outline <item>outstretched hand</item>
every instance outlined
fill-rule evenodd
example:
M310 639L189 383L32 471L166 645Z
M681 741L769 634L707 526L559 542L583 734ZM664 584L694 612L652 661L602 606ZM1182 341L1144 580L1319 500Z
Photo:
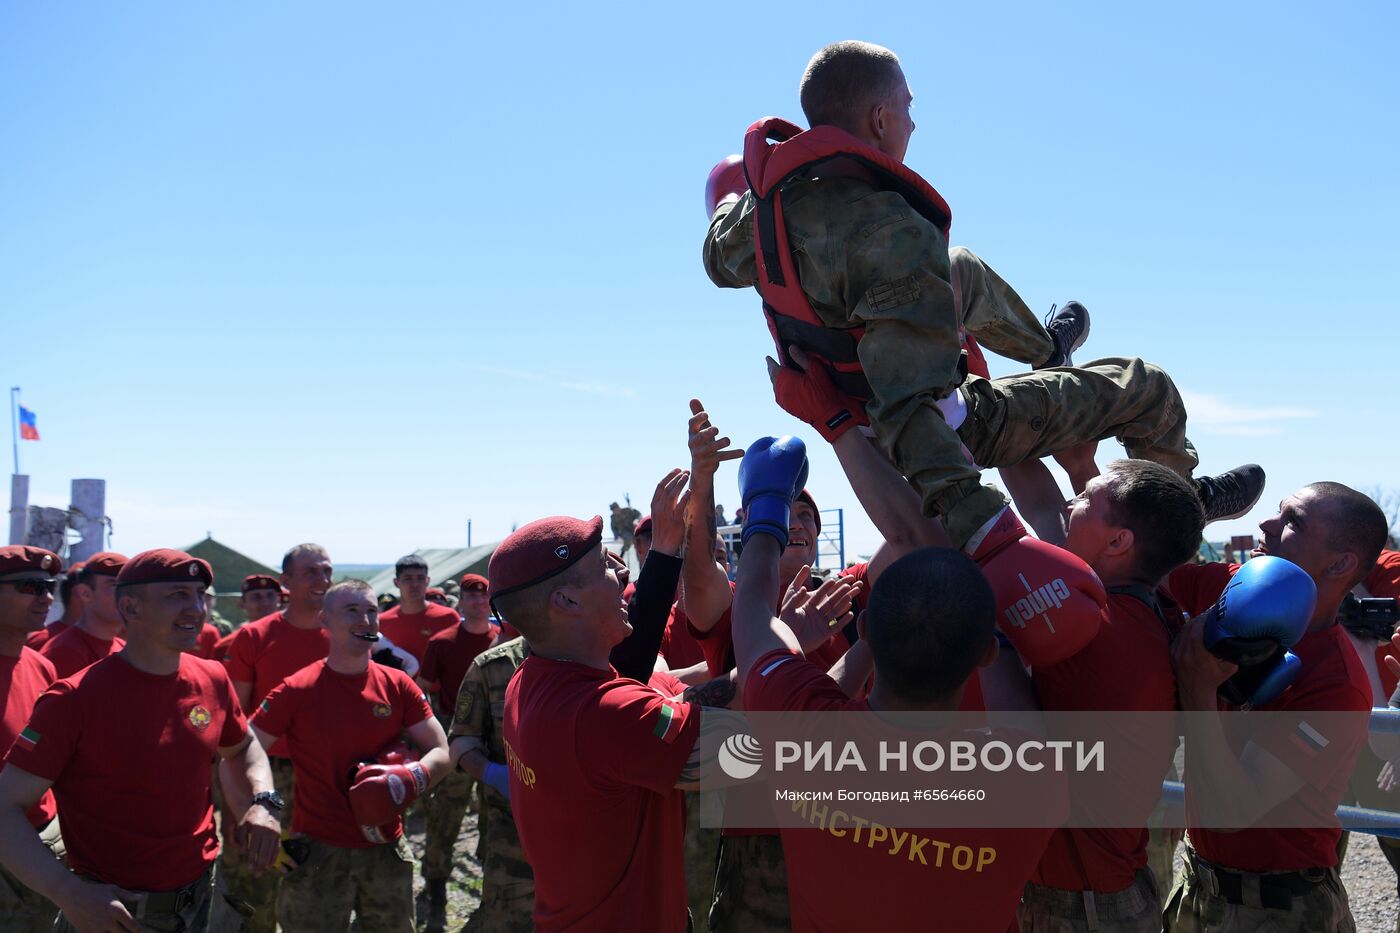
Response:
M687 484L691 475L689 471L677 468L667 473L658 484L651 501L652 533L652 549L660 553L677 556L680 552L685 530L685 514L690 495Z
M691 479L710 480L718 470L719 464L725 461L738 459L744 457L744 450L730 447L731 441L729 437L720 437L718 429L711 424L708 413L699 399L690 399L690 406L692 415L688 422L688 445L691 455Z
M829 578L814 590L806 589L812 567L804 566L796 576L785 594L779 616L797 638L803 652L813 651L828 641L834 632L848 624L854 601L859 595L863 586L859 580L843 576Z

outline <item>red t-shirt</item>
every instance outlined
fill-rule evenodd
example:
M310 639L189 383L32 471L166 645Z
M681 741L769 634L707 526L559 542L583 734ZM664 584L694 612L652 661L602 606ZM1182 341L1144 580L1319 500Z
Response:
M53 686L38 700L29 723L8 753L8 763L52 782L71 870L132 891L172 891L190 883L210 867L218 852L211 792L211 764L217 748L238 746L247 733L247 724L223 666L184 653L177 674L157 675L137 670L119 656L110 657Z
M1050 829L911 829L908 836L927 840L891 855L888 844L870 847L849 821L838 836L834 829L782 829L793 931L909 929L919 916L938 917L936 926L965 933L1005 933L1013 924L1020 896L1054 830ZM868 702L850 700L819 666L787 650L776 650L757 660L746 680L744 704L748 710L789 711L870 712ZM1044 793L1047 816L1068 810L1068 792L1061 774L1055 792ZM960 847L980 855L959 866L952 854ZM835 825L836 813L827 813L820 820ZM989 861L980 854L990 848L994 857ZM935 737L921 732L920 741Z
M1128 594L1110 593L1108 612L1095 638L1081 651L1057 665L1032 671L1032 678L1045 710L1076 711L1174 711L1178 706L1171 656L1171 640L1180 625L1179 611L1173 619L1174 607L1163 606L1167 624L1144 602ZM1164 717L1159 731L1147 728L1146 723L1123 723L1130 731L1114 735L1115 747L1129 750L1112 776L1115 813L1128 803L1141 815L1141 824L1127 829L1068 828L1055 831L1032 881L1063 890L1117 892L1132 885L1136 872L1147 865L1148 819L1161 795L1162 781L1167 777L1177 742L1177 731ZM1078 788L1079 775L1070 775L1076 803L1092 808L1095 797L1088 775Z
M1305 810L1311 821L1333 823L1329 828L1259 828L1226 833L1197 828L1192 821L1188 787L1187 818L1191 841L1203 859L1246 872L1289 871L1336 866L1336 846L1341 831L1334 812L1343 797L1358 753L1367 736L1371 698L1367 675L1340 626L1333 625L1307 633L1291 650L1303 663L1299 678L1273 702L1256 708L1261 711L1352 711L1358 714L1354 727L1342 728L1330 718L1328 727L1306 723L1287 731L1287 719L1277 731L1266 728L1253 734L1227 734L1237 753L1251 740L1306 780L1304 785L1285 805L1291 815ZM1172 595L1192 614L1199 614L1215 602L1239 565L1207 564L1180 567L1168 577ZM1326 756L1312 752L1320 737L1329 748ZM1290 819L1270 813L1260 821L1276 823ZM1308 736L1296 736L1305 726L1312 732Z
M211 649L210 659L218 661L227 665L229 650L237 630L226 635L221 636L214 644Z
M608 670L530 655L506 688L504 734L511 786L511 806L525 856L535 871L534 921L538 930L614 931L622 929L680 933L688 926L684 863L684 795L673 787L696 741L701 717L699 708L670 698L683 692L683 685L667 673L653 673L648 686Z
M722 676L735 666L732 637L732 603L708 632L702 632L691 623L687 621L687 631L699 644L706 662L708 676L713 679ZM843 657L850 645L842 633L837 632L825 643L807 655L826 671Z
M459 623L460 618L454 609L428 601L423 612L410 614L402 612L400 606L395 606L379 616L379 630L397 646L412 654L421 666L424 659L428 641L436 634Z
M673 671L691 667L700 663L707 663L704 650L691 631L688 620L678 604L673 604L664 630L659 652L665 660L668 667Z
M24 647L18 657L0 656L0 696L5 697L3 717L0 721L0 745L8 752L21 730L27 725L37 700L57 678L52 664L32 649ZM42 798L27 814L34 828L41 829L54 818L56 809L52 791L46 791Z
M1375 567L1362 584L1372 597L1400 597L1400 552L1383 549ZM1384 656L1395 654L1393 647L1388 643L1378 644L1375 651L1376 662L1384 693L1387 697L1395 691L1397 684L1397 679L1384 662Z
M226 666L232 681L252 683L251 707L255 709L270 692L292 674L326 657L328 650L328 639L324 628L301 629L287 622L283 610L242 626L235 632L227 650ZM285 758L290 755L285 742L278 741L268 750L269 754Z
M120 650L124 645L124 640L119 637L109 641L99 638L76 626L50 639L43 647L41 653L54 667L58 679L70 677L92 664Z
M323 658L288 677L262 701L252 719L253 726L272 736L284 737L293 763L296 792L292 830L333 846L348 848L368 848L374 844L365 839L350 807L348 792L352 772L358 762L374 760L385 747L399 741L403 731L433 715L422 690L402 671L370 662L366 672L347 676L330 669ZM394 838L401 834L401 823L395 826Z
M192 652L201 658L217 660L215 653L215 649L222 636L218 628L210 623L204 623Z
M462 679L475 658L493 644L499 630L489 624L486 633L478 634L468 632L463 624L458 624L435 635L429 639L418 675L421 680L438 684L439 707L450 716L454 708Z
M47 642L71 627L72 625L59 619L47 624L44 628L29 635L26 641L26 645L36 651L40 651Z

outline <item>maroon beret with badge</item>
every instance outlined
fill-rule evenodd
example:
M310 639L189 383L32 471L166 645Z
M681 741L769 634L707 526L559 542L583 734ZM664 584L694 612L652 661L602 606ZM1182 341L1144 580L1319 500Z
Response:
M634 536L642 535L644 534L648 535L652 534L653 525L652 522L652 516L649 514L640 519L634 529Z
M530 523L513 532L493 551L488 568L490 594L492 599L532 586L563 572L589 554L599 555L603 523L600 515L587 520L561 516L555 516Z
M803 489L796 497L796 501L801 501L807 503L811 508L814 514L815 525L818 533L821 531L821 521L820 512L814 499L807 489Z
M118 576L128 560L126 556L117 552L104 551L93 555L84 562L83 572L91 575Z
M117 577L117 586L157 583L181 583L199 581L206 586L213 586L213 574L210 565L205 561L178 550L163 548L143 552L128 560Z
M0 547L0 582L18 582L28 580L45 580L52 581L56 575L62 572L63 567L62 560L52 552L38 547L23 545Z
M463 575L459 582L462 590L474 590L485 591L489 589L489 583L486 577L473 573L468 573Z
M250 574L243 579L241 586L241 592L246 594L251 591L261 589L281 590L281 584L276 578L265 574Z

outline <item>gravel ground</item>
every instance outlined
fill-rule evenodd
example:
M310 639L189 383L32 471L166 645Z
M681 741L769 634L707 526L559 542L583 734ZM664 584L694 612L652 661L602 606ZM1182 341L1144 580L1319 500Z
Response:
M468 920L479 902L482 882L481 866L474 856L478 838L476 812L469 812L464 819L455 852L453 873L448 886L447 924L445 928L450 933L466 930ZM406 819L405 830L416 858L422 860L424 840L424 821L421 808L415 808ZM428 907L421 874L415 870L415 887L417 929L421 931L426 921ZM359 930L358 922L353 928Z

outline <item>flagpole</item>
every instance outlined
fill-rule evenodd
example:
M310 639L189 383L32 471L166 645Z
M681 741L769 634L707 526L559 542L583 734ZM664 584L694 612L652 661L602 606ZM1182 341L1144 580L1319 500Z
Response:
M14 465L14 475L20 475L18 435L18 399L21 389L17 386L10 389L12 414L12 438Z

